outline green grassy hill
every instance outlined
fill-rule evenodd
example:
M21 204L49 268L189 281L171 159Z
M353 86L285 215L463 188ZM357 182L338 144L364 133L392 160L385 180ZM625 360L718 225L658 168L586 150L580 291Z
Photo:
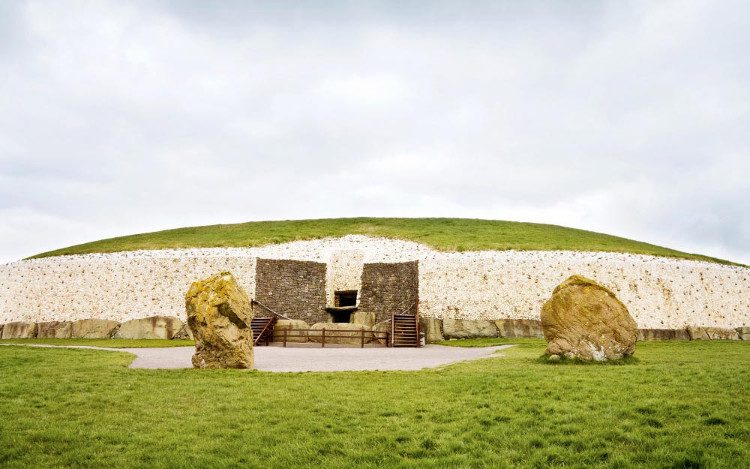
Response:
M133 235L101 240L38 254L32 258L77 254L114 252L147 249L197 248L208 247L251 247L269 244L355 234L392 238L419 242L443 251L512 250L564 250L622 252L711 261L730 264L728 261L692 254L611 235L553 225L490 220L439 218L342 218L330 219L255 222L183 228Z

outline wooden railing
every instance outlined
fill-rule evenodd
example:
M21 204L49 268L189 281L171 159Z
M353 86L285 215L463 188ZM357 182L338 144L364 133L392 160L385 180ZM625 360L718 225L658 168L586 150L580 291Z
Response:
M276 317L271 317L266 323L263 328L258 334L258 336L254 338L254 345L257 345L262 337L266 334L266 346L270 342L267 333L271 334L271 341L272 339L272 331L277 319Z
M308 338L312 335L320 338L321 347L325 347L327 337L330 339L335 338L360 339L360 347L364 348L365 343L371 341L383 340L386 346L390 346L390 333L386 331L372 331L364 329L357 331L342 329L335 329L323 328L321 329L284 329L278 332L275 336L281 335L283 346L286 347L289 338ZM316 342L313 339L309 342Z

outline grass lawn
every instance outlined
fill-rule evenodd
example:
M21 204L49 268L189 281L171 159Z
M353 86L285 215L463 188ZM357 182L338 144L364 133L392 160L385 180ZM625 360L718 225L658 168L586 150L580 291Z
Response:
M274 467L317 466L413 467L596 465L611 467L742 467L750 461L750 342L649 342L638 344L638 363L618 366L546 365L537 360L544 350L544 342L531 340L506 351L504 356L419 372L358 372L282 374L228 370L128 370L132 355L84 350L0 346L0 467L37 466L229 466Z
M251 222L247 223L184 228L105 239L39 254L33 257L137 250L202 247L250 247L276 243L357 234L401 239L419 242L444 251L510 250L555 250L606 251L656 255L728 263L730 262L699 255L690 254L646 243L604 234L552 225L488 220L440 218L344 218L331 219Z
M171 340L149 339L83 339L79 338L73 339L35 338L31 339L6 339L0 340L0 344L36 344L55 345L78 346L90 346L116 348L146 348L151 347L160 348L165 347L194 346L194 340Z

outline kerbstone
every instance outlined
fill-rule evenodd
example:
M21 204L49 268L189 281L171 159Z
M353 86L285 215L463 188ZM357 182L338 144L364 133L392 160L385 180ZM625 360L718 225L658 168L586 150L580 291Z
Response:
M542 321L530 319L502 319L494 321L494 322L499 332L499 336L505 338L544 338L541 322Z
M687 330L691 340L740 340L740 337L737 331L733 329L729 329L712 327L688 326Z
M179 318L170 316L154 316L145 318L129 320L121 324L119 328L114 333L113 337L120 339L171 339L183 328L184 324Z
M686 329L638 329L638 341L651 340L690 340L690 337Z
M22 322L10 322L3 325L2 332L2 339L34 338L37 332L37 324L30 322Z
M442 322L443 328L443 334L446 339L486 338L495 337L499 337L499 332L493 321L487 320L476 320L454 319L444 318Z
M351 316L351 323L355 324L359 324L364 326L370 328L374 326L376 322L376 315L374 312L358 311L354 311Z
M72 328L71 337L76 338L94 338L99 339L111 337L115 329L119 324L117 321L100 319L82 319L84 320L73 321Z
M364 336L364 342L368 343L372 341L373 336L370 328L359 324L345 323L317 323L310 326L309 337L309 341L314 342L321 343L323 339L323 328L328 331L335 330L340 332L331 333L325 336L325 344L345 344L354 345L361 344L363 334Z
M425 335L425 341L428 343L436 343L445 340L443 334L443 320L438 318L428 317L420 317L420 329Z
M282 320L278 320L274 327L273 340L275 342L280 342L284 341L284 331L290 331L294 330L295 331L290 333L296 336L287 336L286 341L296 343L306 343L308 340L308 335L310 327L307 322L300 320L288 320L284 319Z
M72 338L73 321L52 321L50 322L42 322L37 324L37 338Z

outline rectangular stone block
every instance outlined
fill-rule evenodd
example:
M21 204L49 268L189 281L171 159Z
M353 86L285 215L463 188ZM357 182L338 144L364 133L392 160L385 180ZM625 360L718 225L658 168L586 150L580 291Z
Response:
M52 321L50 322L42 322L37 324L38 328L37 333L38 338L72 338L72 321Z
M168 316L153 316L151 317L130 320L121 324L113 334L113 338L124 339L171 339L180 331L184 324L179 318Z
M425 339L427 343L432 343L439 342L444 340L443 331L443 323L442 319L427 317L420 317L420 329L425 335Z
M651 340L690 340L690 337L686 329L638 329L638 341Z
M37 324L28 322L12 322L4 324L2 331L2 339L36 338Z
M740 337L737 331L733 329L729 329L710 327L691 326L687 328L691 340L740 340Z
M110 338L115 328L119 325L118 321L98 319L86 319L75 321L72 326L72 338Z
M529 319L504 319L494 321L501 337L508 338L544 338L541 321Z
M499 337L499 332L493 321L484 320L443 319L443 336L447 339L482 338L495 337Z

